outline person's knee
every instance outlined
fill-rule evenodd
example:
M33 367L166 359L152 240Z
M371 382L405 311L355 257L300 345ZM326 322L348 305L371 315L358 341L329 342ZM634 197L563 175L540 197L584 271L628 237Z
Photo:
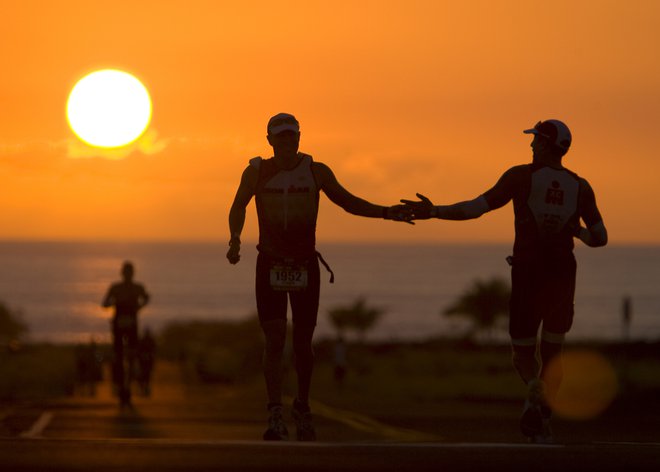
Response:
M542 341L540 348L541 358L544 365L548 365L555 360L559 360L559 356L561 355L563 345L561 344L544 341Z
M293 337L293 348L294 358L297 366L307 366L312 364L314 359L314 354L312 342L314 327L294 326Z
M265 342L265 351L270 354L281 354L284 350L286 339L286 332L287 324L286 320L276 319L278 320L271 320L261 323L262 330L264 334Z

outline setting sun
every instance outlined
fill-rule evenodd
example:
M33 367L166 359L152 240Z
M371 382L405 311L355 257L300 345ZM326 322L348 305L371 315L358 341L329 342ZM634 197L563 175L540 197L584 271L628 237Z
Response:
M143 134L150 122L152 107L150 97L146 88L137 78L123 71L108 69L96 71L87 75L77 82L70 93L67 104L67 118L72 131L84 142L95 147L112 148L124 146L136 140Z

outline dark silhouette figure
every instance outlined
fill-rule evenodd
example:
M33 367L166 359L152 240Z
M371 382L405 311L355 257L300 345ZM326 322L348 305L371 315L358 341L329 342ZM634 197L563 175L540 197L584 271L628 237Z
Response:
M388 207L376 205L355 196L342 187L329 167L298 151L300 139L299 123L293 115L281 113L268 120L267 139L275 154L271 159L253 158L244 171L229 216L230 242L227 257L231 265L240 261L240 237L244 224L247 204L255 196L259 226L258 257L256 271L256 294L258 315L265 338L263 365L268 398L269 426L263 438L269 440L280 440L289 437L282 416L282 360L285 344L287 320L287 299L291 302L294 362L298 383L297 396L292 406L299 440L315 440L308 400L313 367L312 337L317 319L320 286L319 259L327 266L314 247L320 190L324 191L331 201L351 213L360 216L398 220L409 220L404 205Z
M76 345L75 354L77 377L77 382L80 387L82 395L89 396L96 396L96 385L102 380L102 359L100 351L98 350L96 342L92 339L89 343Z
M138 370L138 381L141 393L145 396L150 396L151 392L151 379L155 363L156 347L156 342L149 329L145 329L143 335L139 340L137 352Z
M115 311L111 324L113 339L114 360L113 365L113 378L117 387L121 407L131 407L131 395L130 384L134 374L136 354L138 342L138 313L149 301L149 296L143 285L133 282L134 268L133 263L125 262L121 268L122 281L111 285L102 303L102 307L114 307Z
M587 181L562 165L562 159L570 147L572 138L569 128L560 120L547 120L536 123L535 127L523 132L534 136L531 144L533 155L532 163L512 167L504 173L494 187L475 199L444 206L436 206L427 198L419 194L420 201L401 200L413 211L415 219L439 218L449 220L463 220L477 218L485 213L503 206L512 200L515 217L515 239L512 257L506 258L512 266L512 291L510 303L509 331L512 342L514 366L529 389L528 396L521 421L521 431L533 441L551 442L549 399L555 395L561 381L561 369L555 378L548 378L545 370L551 359L561 355L564 339L572 324L576 271L576 263L573 252L575 237L591 247L604 246L607 242L607 232L596 204L594 192ZM540 344L537 338L541 325ZM540 363L536 353L540 352ZM581 226L581 219L587 226Z
M347 372L347 346L342 336L339 336L336 341L334 347L334 366L333 375L335 383L338 389L342 389L343 387Z
M622 388L630 388L630 371L629 367L630 345L630 333L633 314L633 305L631 295L624 295L622 302L622 334L623 352L621 356L621 382Z
M630 330L632 319L633 312L632 299L629 295L624 295L622 302L622 335L624 343L628 343L630 339Z

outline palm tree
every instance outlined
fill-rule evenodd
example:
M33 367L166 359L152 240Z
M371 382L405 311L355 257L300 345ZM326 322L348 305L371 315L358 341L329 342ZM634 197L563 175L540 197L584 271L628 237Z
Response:
M355 331L360 339L364 340L366 334L376 323L385 311L385 309L368 306L364 297L359 297L352 305L346 306L339 306L332 308L328 311L328 315L339 336L343 336L344 332L350 330Z
M14 312L1 301L0 302L0 346L9 347L15 346L28 331L28 327L22 320L22 314L19 312Z
M485 281L477 280L451 305L443 310L442 314L446 316L461 316L469 318L472 322L472 326L465 337L472 340L480 331L491 332L500 317L508 315L509 309L510 289L508 283L503 279L494 277Z

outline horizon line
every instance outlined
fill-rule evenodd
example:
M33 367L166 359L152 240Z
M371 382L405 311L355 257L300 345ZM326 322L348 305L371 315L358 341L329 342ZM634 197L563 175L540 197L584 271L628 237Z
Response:
M172 244L193 245L198 244L202 245L217 244L226 246L228 242L221 238L217 239L205 238L183 238L179 239L159 238L111 238L107 237L99 238L0 238L0 244ZM317 244L347 245L414 246L513 246L513 240L472 241L458 240L441 240L421 239L413 243L405 240L358 239L354 240L340 239L329 240L317 239ZM606 247L660 247L660 242L644 241L618 241L609 243ZM243 246L257 246L258 240L254 239L248 239L241 242ZM582 246L575 244L576 249Z

